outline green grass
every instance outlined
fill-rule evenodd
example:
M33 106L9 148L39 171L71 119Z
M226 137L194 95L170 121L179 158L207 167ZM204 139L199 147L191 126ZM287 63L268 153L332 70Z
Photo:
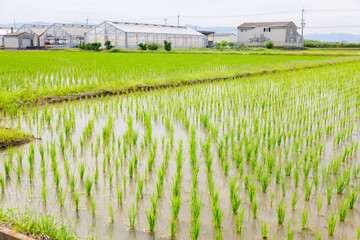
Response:
M7 209L6 211L0 207L0 218L2 223L10 224L13 229L19 232L28 234L31 236L47 235L52 239L63 240L67 240L78 239L76 232L71 221L61 222L49 215L42 215L31 211L27 209L23 211L16 209Z
M60 96L78 93L104 91L120 91L128 88L169 83L178 83L196 79L232 76L247 73L255 73L270 69L283 69L298 68L357 59L358 57L283 55L258 55L250 54L246 55L234 54L204 54L183 52L178 54L155 53L124 52L115 54L104 52L30 52L21 51L17 52L3 51L0 54L0 108L11 104L38 100L48 96Z
M29 142L32 138L33 137L29 134L24 132L19 129L15 128L9 128L1 127L0 125L0 148Z

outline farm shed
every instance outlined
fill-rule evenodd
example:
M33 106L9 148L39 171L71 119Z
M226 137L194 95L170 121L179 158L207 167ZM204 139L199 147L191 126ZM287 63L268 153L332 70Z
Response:
M44 40L39 38L41 37L39 36L50 26L44 25L39 25L25 24L16 31L18 32L25 32L30 33L34 35L33 44L33 46L44 46Z
M236 42L237 38L236 40L236 35L233 33L215 33L214 36L214 42L217 43L221 43L222 41L229 42Z
M173 48L205 47L205 36L194 30L186 27L180 26L161 25L151 24L133 23L121 22L105 21L86 33L86 43L97 42L103 44L108 40L117 48L134 49L138 48L138 43L152 43L163 44L164 40L170 41Z
M92 28L93 26L82 25L78 24L68 24L54 23L45 30L40 36L40 38L44 38L46 46L52 47L56 47L69 48L78 47L80 43L84 42L84 34Z
M10 49L20 49L29 47L33 46L33 41L34 35L26 32L17 32L13 33L10 33L3 36L4 40L4 47Z
M274 46L297 47L303 47L303 43L301 35L297 31L297 26L291 21L287 21L285 22L250 22L241 24L238 28L238 42L245 45L252 46L263 46L266 41L270 40L274 42Z

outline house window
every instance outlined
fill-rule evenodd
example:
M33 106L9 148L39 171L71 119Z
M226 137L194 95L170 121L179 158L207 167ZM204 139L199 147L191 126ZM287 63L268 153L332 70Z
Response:
M270 32L271 29L269 28L264 28L264 32Z
M241 29L241 32L247 32L247 29Z
M290 28L290 34L293 34L293 28Z

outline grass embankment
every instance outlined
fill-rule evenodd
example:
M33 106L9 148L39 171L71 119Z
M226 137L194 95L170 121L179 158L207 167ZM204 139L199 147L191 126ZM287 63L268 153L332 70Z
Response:
M58 221L53 217L49 215L45 216L31 211L30 210L20 211L16 209L9 209L6 211L0 208L0 224L4 225L14 230L40 240L70 240L77 239L76 234L71 222L62 223Z
M193 53L185 54L149 53L145 54L137 52L133 53L84 52L23 52L3 51L0 54L0 108L6 106L34 102L47 99L56 96L94 92L115 92L133 88L171 84L187 83L192 80L201 79L231 77L246 74L254 74L269 70L283 70L294 69L360 60L360 57L338 56L304 56L282 55L257 55L251 54L247 55L231 54L199 54Z
M29 142L34 138L32 135L25 133L20 130L15 128L16 129L7 128L0 126L0 149L2 148L6 148L6 147L18 145L23 144Z

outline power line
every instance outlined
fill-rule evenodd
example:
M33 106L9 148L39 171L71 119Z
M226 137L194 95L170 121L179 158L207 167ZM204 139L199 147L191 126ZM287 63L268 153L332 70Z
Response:
M258 16L272 15L279 14L292 13L296 12L300 12L302 10L292 10L290 11L272 12L265 13L251 14L236 15L232 15L214 16L183 16L181 17L192 18L228 18L241 17Z

